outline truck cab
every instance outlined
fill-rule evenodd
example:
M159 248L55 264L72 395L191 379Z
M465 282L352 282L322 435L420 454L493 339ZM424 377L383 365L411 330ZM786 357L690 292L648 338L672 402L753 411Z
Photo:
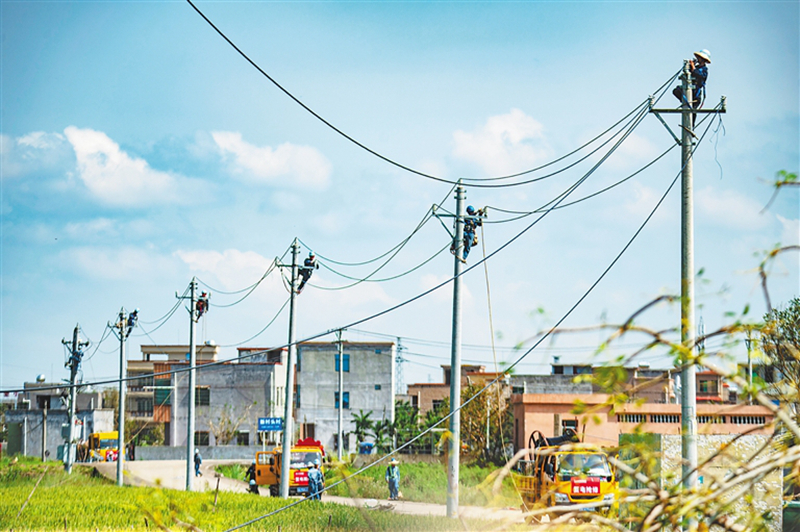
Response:
M522 511L528 511L582 504L592 504L584 510L608 513L616 505L618 496L618 484L614 470L609 462L607 453L601 449L566 445L570 440L555 441L544 437L537 446L534 440L533 450L529 460L520 460L518 469L519 473L513 478L523 501Z
M324 447L317 441L310 441L306 440L299 440L297 446L291 447L289 486L289 495L308 495L308 471L313 465L315 460L320 460L321 465L324 454ZM280 492L282 458L283 450L279 446L275 450L256 453L256 483L260 486L269 486L270 496L278 496Z

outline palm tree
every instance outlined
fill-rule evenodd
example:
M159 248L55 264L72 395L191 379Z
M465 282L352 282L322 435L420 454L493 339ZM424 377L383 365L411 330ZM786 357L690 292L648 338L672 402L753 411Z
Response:
M356 436L358 444L364 441L370 430L372 430L375 422L370 417L373 411L365 412L360 409L358 414L352 412L353 421L355 425L355 429L353 432Z
M385 418L375 422L372 427L375 444L378 452L388 452L391 448L393 427L391 422Z

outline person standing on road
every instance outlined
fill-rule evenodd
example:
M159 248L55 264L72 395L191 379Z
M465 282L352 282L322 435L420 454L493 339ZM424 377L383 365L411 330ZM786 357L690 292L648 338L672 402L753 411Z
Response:
M198 449L195 449L194 459L195 471L195 476L202 476L202 473L200 471L200 467L202 463L202 457L200 454Z
M246 472L245 476L248 481L249 485L249 491L259 496L259 492L256 479L256 462L254 459Z
M312 500L321 500L321 493L324 488L324 476L320 468L320 459L315 459L313 463L313 467L308 471L309 495Z
M389 500L398 500L399 496L399 485L400 475L398 466L399 462L394 458L390 461L390 465L386 468L385 478L388 484L389 494Z

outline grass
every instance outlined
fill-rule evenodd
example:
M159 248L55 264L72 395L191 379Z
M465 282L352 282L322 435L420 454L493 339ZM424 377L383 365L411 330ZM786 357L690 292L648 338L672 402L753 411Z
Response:
M519 507L520 501L509 476L504 480L500 493L496 495L492 494L492 484L498 469L466 465L460 466L459 505L503 507ZM442 504L446 504L447 465L438 463L406 463L400 465L400 490L405 500ZM388 488L384 477L387 464L379 464L360 475L331 489L329 493L333 495L383 499L388 497ZM326 485L331 485L345 476L354 473L356 469L348 465L335 465L328 468L326 474Z
M76 465L72 475L66 475L60 462L43 463L34 459L19 459L16 463L6 458L0 461L0 530L152 530L161 527L183 531L193 526L203 531L224 530L283 507L287 501L265 497L257 498L245 493L221 492L215 508L213 492L194 493L154 488L117 487L112 481L92 475L92 468ZM464 525L458 520L370 511L327 503L303 502L290 509L255 523L246 529L290 532L321 531L332 532L385 530L390 531L418 530L447 531L464 530ZM476 520L466 520L470 530L487 529L492 523Z

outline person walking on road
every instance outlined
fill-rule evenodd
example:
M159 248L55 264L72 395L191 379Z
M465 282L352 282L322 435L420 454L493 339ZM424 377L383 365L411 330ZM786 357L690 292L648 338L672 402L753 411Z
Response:
M321 500L321 493L324 488L324 476L320 468L320 459L315 459L313 463L313 467L308 470L309 495L312 500Z
M386 468L385 478L388 484L389 494L389 500L398 500L399 496L399 484L400 476L398 464L400 463L394 458L390 461L390 465Z
M202 476L202 473L200 471L200 467L202 463L202 457L200 454L198 449L195 449L194 459L195 471L195 476Z
M259 490L257 485L256 476L256 462L257 461L253 460L250 466L246 471L245 476L248 481L249 485L249 491L254 494L259 495Z

